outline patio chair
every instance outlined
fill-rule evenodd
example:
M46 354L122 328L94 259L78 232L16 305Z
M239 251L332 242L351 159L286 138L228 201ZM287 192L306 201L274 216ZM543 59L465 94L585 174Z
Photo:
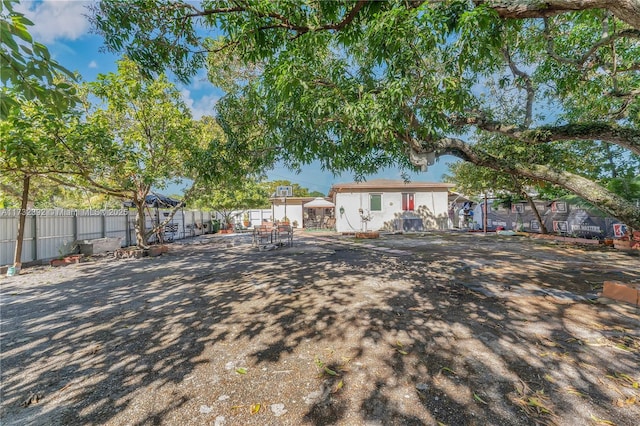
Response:
M275 231L275 239L276 239L275 243L289 246L293 246L293 230L292 226L288 225L278 225Z
M258 247L267 244L273 243L273 235L272 228L266 225L259 225L254 227L253 234L253 244Z

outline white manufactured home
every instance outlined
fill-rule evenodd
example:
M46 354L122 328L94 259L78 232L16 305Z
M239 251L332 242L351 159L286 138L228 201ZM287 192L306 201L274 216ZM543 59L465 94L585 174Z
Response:
M383 180L336 184L332 186L329 195L335 205L335 221L336 231L346 233L352 232L384 230L393 231L419 231L433 229L447 229L449 225L448 204L448 194L453 185L446 183L416 182L406 182L399 180Z

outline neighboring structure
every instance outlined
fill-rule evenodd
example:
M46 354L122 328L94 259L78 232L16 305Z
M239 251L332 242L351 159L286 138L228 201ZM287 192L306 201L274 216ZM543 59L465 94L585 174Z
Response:
M291 224L296 223L298 227L304 227L304 217L303 204L312 201L315 197L274 197L270 199L272 206L270 219L273 221L283 221L286 217Z
M624 235L626 226L618 220L608 216L594 208L586 205L581 205L563 200L546 201L536 200L534 204L549 233L588 238L618 238ZM525 202L516 202L504 206L494 199L489 199L487 203L488 208L487 217L487 230L494 230L499 229L539 233L541 229L540 224L530 205ZM483 222L483 202L474 205L477 229L481 229Z
M341 232L352 232L368 230L411 231L420 231L430 229L448 229L449 225L448 206L448 192L454 185L446 183L414 182L381 179L364 182L337 184L332 186L329 195L335 205L336 231Z

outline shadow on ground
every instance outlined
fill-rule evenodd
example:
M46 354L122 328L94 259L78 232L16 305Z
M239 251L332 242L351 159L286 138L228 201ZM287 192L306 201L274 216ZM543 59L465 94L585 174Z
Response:
M260 253L243 237L208 237L190 245L174 246L167 256L124 261L104 259L71 267L65 272L44 268L1 282L2 393L1 424L317 424L479 425L492 424L635 424L640 415L640 319L637 308L552 297L535 290L547 287L585 296L610 276L638 281L637 258L616 252L550 246L531 241L460 235L429 234L422 236L398 236L373 243L379 251L344 238L297 237L296 246ZM482 281L497 293L494 298L470 289L468 284Z

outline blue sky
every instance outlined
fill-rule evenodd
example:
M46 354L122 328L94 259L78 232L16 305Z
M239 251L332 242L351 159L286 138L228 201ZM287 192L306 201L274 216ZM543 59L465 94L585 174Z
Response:
M89 1L77 0L45 0L41 1L22 2L16 9L25 14L35 25L30 30L36 40L46 45L55 59L68 69L79 72L84 81L93 81L98 74L116 71L117 56L101 51L102 38L90 32L90 25L87 18ZM301 174L280 167L267 172L268 180L286 179L307 188L327 194L332 184L353 181L353 176L347 173L336 176L329 172L323 172L316 162L304 168ZM185 101L196 118L214 113L217 100L223 95L205 79L204 71L187 86L178 85ZM408 174L412 181L422 181L437 182L442 180L442 176L447 170L447 163L455 161L455 157L443 157L425 172ZM367 180L383 178L390 179L401 179L401 170L385 169L374 175L367 176ZM168 192L175 193L171 188Z

